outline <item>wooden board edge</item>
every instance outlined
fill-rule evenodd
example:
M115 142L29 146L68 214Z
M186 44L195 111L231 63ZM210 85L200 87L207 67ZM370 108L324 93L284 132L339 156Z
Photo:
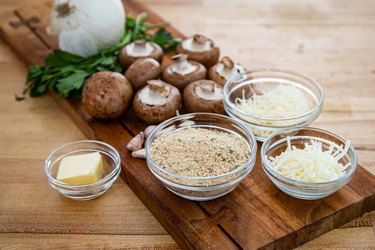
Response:
M277 239L272 243L259 249L285 249L294 248L314 239L334 229L338 228L348 222L352 220L362 216L368 212L375 210L375 193L373 195L366 197L362 200L352 204L345 208L327 216L319 221L308 225L285 236L281 238ZM322 228L321 224L325 224L326 226ZM341 217L341 221L337 219ZM342 220L343 216L346 219Z
M90 131L89 127L84 127L88 124L77 122L81 118L76 112L74 106L70 101L62 100L55 92L49 93L55 101L62 107L64 111L73 121L88 138L95 138L94 132L92 130ZM366 208L368 209L372 207L371 211L374 209L374 205L375 199L374 195L369 198L370 199L365 199L362 204L363 210L362 208L360 216L365 212ZM147 205L148 200L141 199L144 204L151 210L150 207L154 204ZM134 179L134 183L133 187L129 185L133 190L136 190L138 184ZM188 241L185 246L185 242L181 242L182 246L190 247L192 246ZM319 234L315 238L324 233L331 230L336 227L334 227L324 232ZM4 33L0 26L0 34L2 37ZM11 43L9 41L8 43L14 52L15 51ZM26 60L22 60L26 64L28 64ZM363 168L365 171L369 172L367 169ZM159 217L155 216L159 221L160 223ZM175 237L171 234L173 238L177 241ZM355 203L350 206L357 205ZM323 220L328 220L328 217ZM361 165L357 167L362 167ZM126 179L126 174L124 179ZM163 226L165 224L161 223ZM305 242L304 240L301 244ZM291 236L287 235L286 237ZM298 231L294 233L298 233ZM309 239L309 240L313 239L314 238ZM22 59L24 58L19 57Z

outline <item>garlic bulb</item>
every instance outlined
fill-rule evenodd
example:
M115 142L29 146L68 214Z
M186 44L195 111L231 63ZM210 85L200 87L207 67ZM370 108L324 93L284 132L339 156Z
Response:
M59 48L64 51L85 57L96 53L101 49L112 45L119 41L124 31L125 21L125 12L121 0L55 0L51 16L52 18L50 26L47 28L47 32L51 34L58 35Z

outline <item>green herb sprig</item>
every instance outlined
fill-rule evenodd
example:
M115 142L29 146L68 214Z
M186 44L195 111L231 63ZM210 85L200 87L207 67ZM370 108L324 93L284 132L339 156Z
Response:
M43 94L49 89L53 89L57 91L61 98L70 98L79 99L86 79L93 74L100 71L109 71L122 72L124 70L118 61L119 50L127 44L137 39L143 39L157 43L165 50L173 48L179 43L179 39L176 39L164 28L169 24L165 23L153 25L146 22L147 17L147 13L141 13L135 18L128 16L126 18L126 24L125 31L118 43L102 50L95 54L88 57L82 57L66 52L59 50L54 50L52 54L46 58L44 66L34 65L29 68L27 76L26 84L21 96L16 95L16 100L23 100L28 92L31 97L39 96ZM148 36L147 31L151 29L159 29L154 33Z

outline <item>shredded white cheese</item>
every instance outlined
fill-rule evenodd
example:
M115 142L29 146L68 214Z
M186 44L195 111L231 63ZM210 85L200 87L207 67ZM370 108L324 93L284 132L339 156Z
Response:
M300 115L305 113L310 110L310 106L308 101L304 95L302 91L295 86L291 85L281 85L281 84L274 89L265 92L261 95L254 94L251 98L245 98L244 90L242 98L236 98L235 102L238 108L243 111L252 115L267 118L286 118Z
M276 172L286 177L294 180L313 183L320 182L327 182L336 180L344 175L344 171L350 164L350 162L344 166L338 161L348 152L350 145L350 141L346 141L345 146L339 146L332 141L328 150L324 151L323 150L322 142L313 140L309 143L305 143L303 149L296 148L295 146L291 146L290 138L288 136L287 140L288 146L286 150L278 156L274 157L269 157L269 162Z

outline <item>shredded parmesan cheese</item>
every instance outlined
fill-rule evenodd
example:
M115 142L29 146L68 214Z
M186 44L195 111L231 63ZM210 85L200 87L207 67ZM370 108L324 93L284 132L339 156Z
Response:
M259 95L250 87L250 89L254 94L249 98L245 98L245 91L243 90L242 98L236 98L235 103L238 109L243 111L249 114L263 118L286 118L293 117L304 114L311 109L311 105L301 90L295 86L291 85L283 85L281 84L270 91L266 91ZM264 120L247 117L243 115L240 115L242 119L256 124L268 126L287 126L296 124L302 121L302 118L288 121L280 121ZM253 129L254 135L263 136L267 136L275 131L272 130L263 130L255 128Z
M288 146L286 150L278 156L274 157L269 157L269 162L275 171L286 177L294 180L313 183L320 182L327 182L336 180L344 175L344 171L350 164L350 162L344 166L338 161L348 152L350 145L350 141L346 141L345 146L339 146L332 141L328 150L324 151L323 150L322 142L313 140L309 143L305 143L303 149L296 148L295 146L291 146L290 138L288 136L287 140Z
M280 85L275 88L269 91L265 92L261 95L254 94L251 98L245 98L244 93L242 98L237 98L235 102L239 109L252 115L267 118L286 118L300 115L310 110L310 106L306 98L301 90L294 86L290 85Z

